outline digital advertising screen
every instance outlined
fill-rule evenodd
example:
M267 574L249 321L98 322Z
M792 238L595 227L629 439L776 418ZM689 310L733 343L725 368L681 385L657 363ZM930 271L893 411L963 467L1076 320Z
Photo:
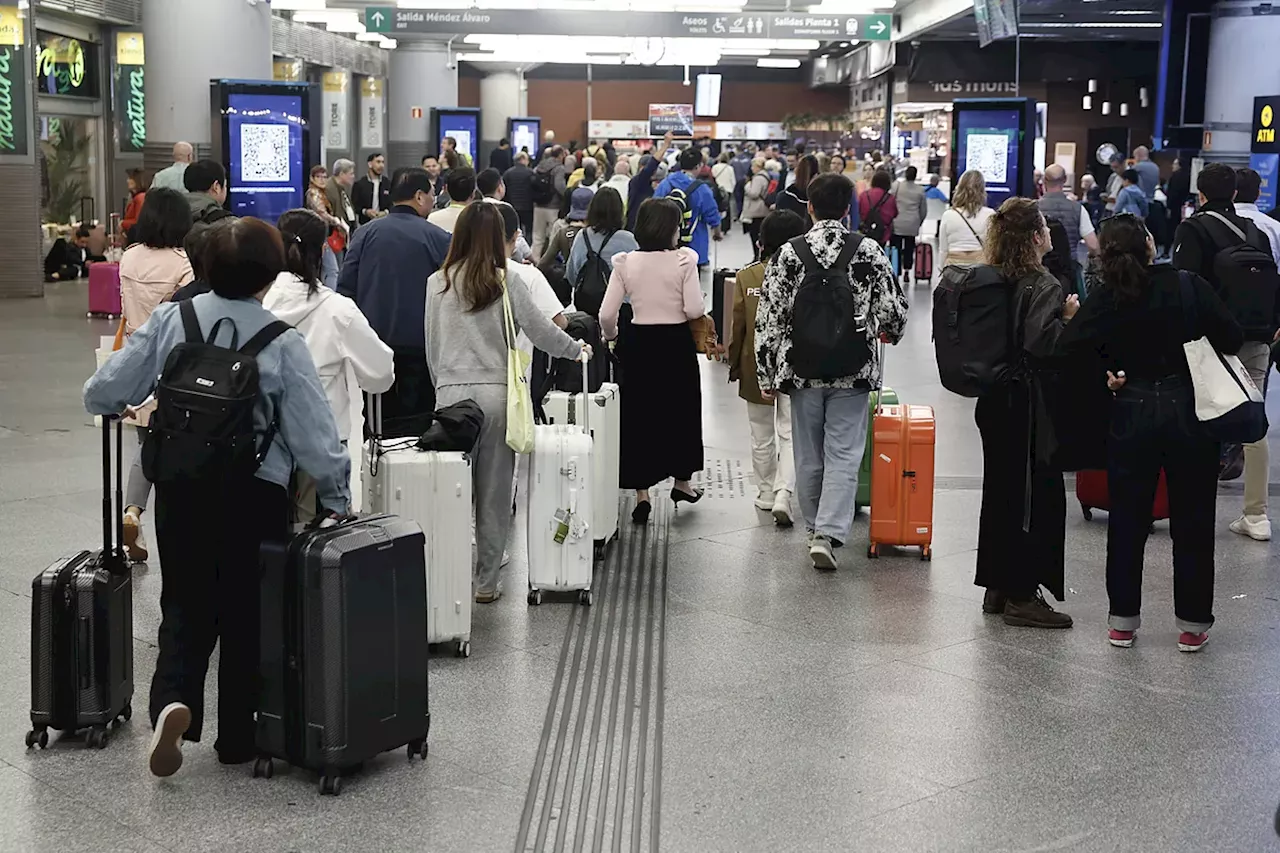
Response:
M524 151L528 153L531 159L536 158L539 150L539 142L541 138L541 123L539 118L509 118L508 136L513 150L517 153Z
M457 112L437 109L436 113L438 150L443 151L443 139L450 136L455 140L458 151L469 156L474 166L478 161L479 129L479 115L477 111Z
M982 172L986 183L988 205L996 209L1007 199L1024 193L1024 185L1029 179L1032 140L1027 138L1027 116L1025 106L1021 101L1010 101L1005 104L989 101L980 106L957 101L953 109L955 179L970 169Z
M287 210L304 207L304 194L309 178L305 161L303 99L299 95L245 94L228 94L225 116L228 131L229 199L231 211L238 216L252 216L273 223Z

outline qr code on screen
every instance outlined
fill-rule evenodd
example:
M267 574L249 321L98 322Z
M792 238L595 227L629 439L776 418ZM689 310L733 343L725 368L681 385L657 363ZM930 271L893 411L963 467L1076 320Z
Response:
M1007 161L1009 138L1004 134L986 134L974 133L967 136L966 168L981 172L988 184L1003 184L1007 179Z
M289 149L289 128L283 125L247 124L241 126L241 179L246 182L288 182L290 178Z

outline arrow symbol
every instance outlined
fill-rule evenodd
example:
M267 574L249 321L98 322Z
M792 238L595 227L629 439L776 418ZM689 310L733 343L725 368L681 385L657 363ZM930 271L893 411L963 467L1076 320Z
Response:
M370 15L370 19L375 27L381 27L385 19L384 15L379 11L375 11Z
M882 21L878 21L869 27L871 31L877 34L883 34L886 29L886 24Z

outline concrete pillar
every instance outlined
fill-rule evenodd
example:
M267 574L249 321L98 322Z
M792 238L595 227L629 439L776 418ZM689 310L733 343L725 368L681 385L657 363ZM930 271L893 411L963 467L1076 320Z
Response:
M523 77L515 72L502 71L490 74L480 80L481 138L479 150L483 163L487 164L490 151L497 147L498 142L507 135L508 119L514 117L523 117L527 115L527 91Z
M143 26L147 55L147 103L148 147L171 147L176 141L188 141L206 151L215 129L211 126L209 80L221 78L272 80L272 33L270 5L263 3L252 5L241 0L143 0Z
M1280 42L1280 16L1252 14L1257 0L1228 0L1214 5L1208 57L1205 100L1205 129L1212 134L1211 146L1205 154L1206 160L1235 162L1248 160L1251 140L1253 98L1280 93L1280 65L1258 59L1269 55Z
M438 42L402 42L390 55L390 72L387 86L389 110L387 157L389 169L419 166L423 155L436 152L438 145L430 140L430 108L435 107L458 107L458 82L456 64L450 63L446 44Z

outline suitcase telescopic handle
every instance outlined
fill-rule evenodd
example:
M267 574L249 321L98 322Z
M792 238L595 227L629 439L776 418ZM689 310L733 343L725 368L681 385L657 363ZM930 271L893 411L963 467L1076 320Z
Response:
M879 373L877 387L877 401L875 414L878 415L882 413L885 381L885 360L887 349L885 341L882 336L877 335L879 354Z
M128 562L124 553L123 516L125 508L123 504L122 421L118 416L102 416L102 469L103 485L102 508L103 535L102 552L104 564L114 573L125 573ZM111 482L111 427L115 424L115 447L116 469L114 496L113 500ZM113 522L113 504L115 508Z
M583 352L579 357L582 363L583 378L582 393L582 421L584 434L590 436L590 426L589 428L590 414L589 385L588 378L589 372L588 367L590 358L595 355L594 353L588 354L584 346Z

